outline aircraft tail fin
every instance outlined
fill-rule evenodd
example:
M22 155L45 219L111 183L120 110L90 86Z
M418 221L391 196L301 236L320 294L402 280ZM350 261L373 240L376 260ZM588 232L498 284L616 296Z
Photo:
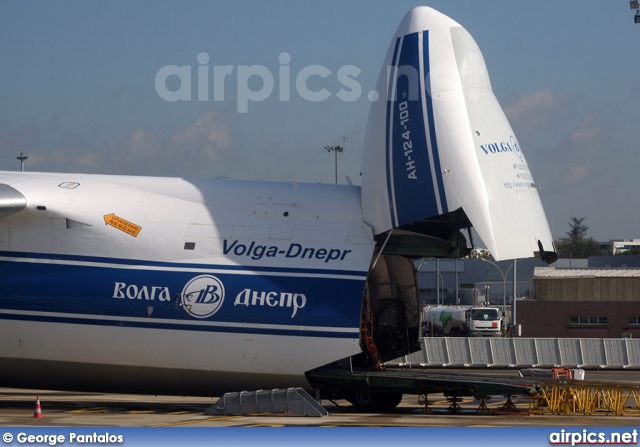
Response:
M538 192L519 144L507 119L492 90L484 59L472 36L455 21L431 8L418 6L407 14L396 32L386 56L377 84L380 99L372 104L365 141L362 171L362 203L364 219L379 237L392 230L395 242L390 246L401 252L409 249L411 244L400 242L399 237L419 238L424 246L423 256L464 256L470 247L461 247L460 230L473 226L496 260L539 256L550 262L556 259L551 235Z

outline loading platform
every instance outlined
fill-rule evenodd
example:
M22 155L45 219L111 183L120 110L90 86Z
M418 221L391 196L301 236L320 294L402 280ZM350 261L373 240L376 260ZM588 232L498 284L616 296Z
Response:
M405 393L423 396L423 403L428 410L428 394L439 393L444 395L450 403L449 411L455 412L460 410L459 402L467 395L481 401L481 408L486 408L485 401L496 395L504 395L511 403L511 396L525 396L538 395L540 391L534 379L526 377L484 377L477 374L457 374L441 372L410 371L405 369L360 369L346 370L338 368L321 368L307 373L307 378L316 390L316 401L302 389L244 391L239 393L227 393L204 414L211 415L253 414L262 412L291 413L307 416L324 416L328 414L319 402L323 397L328 398L327 391L344 390L354 393L362 390L366 394L381 394L388 397L382 400L386 403L393 402L388 408L382 407L381 410L394 407Z
M383 370L366 369L349 371L337 369L324 368L308 372L307 377L312 384L326 384L345 389L365 389L371 392L413 394L424 395L436 393L440 393L448 397L460 397L465 396L482 397L499 395L510 396L527 396L539 393L538 382L530 378L521 378L494 376L483 376L476 374L459 374L448 372L429 372L387 368Z
M512 396L526 398L529 402L528 414L559 414L592 415L599 414L640 415L640 383L630 383L574 380L568 368L551 368L549 377L520 377L437 371L397 369L387 368L383 370L368 369L348 371L337 369L321 369L306 373L311 382L326 384L344 389L360 389L368 392L414 394L422 396L422 402L428 411L430 402L427 398L429 394L442 393L450 404L449 409L453 413L459 410L458 402L464 397L472 397L481 402L477 411L495 414L505 414L522 413L511 401ZM497 410L490 410L485 403L495 396L503 396L507 398L506 403Z
M475 413L498 414L557 414L590 415L599 414L640 415L640 383L621 383L573 380L568 368L554 368L552 377L521 377L413 370L386 368L382 370L372 368L347 370L336 368L321 368L307 373L307 377L316 390L315 400L302 389L277 390L234 393L228 393L204 414L220 415L268 413L290 413L308 416L327 416L327 411L319 404L324 390L361 390L367 393L381 393L391 395L419 395L419 404L424 405L424 411L431 412L433 402L427 397L431 394L442 394L449 404L448 411L455 414L462 411L460 404L467 396L480 402ZM504 396L507 401L493 410L486 403L496 396ZM511 397L529 401L528 409L519 407L514 404Z

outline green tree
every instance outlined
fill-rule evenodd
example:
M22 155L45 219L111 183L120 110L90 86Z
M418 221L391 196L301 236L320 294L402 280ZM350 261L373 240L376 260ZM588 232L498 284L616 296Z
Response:
M592 237L587 237L587 233L590 228L584 222L585 218L571 217L570 228L565 237L555 240L556 251L559 257L566 258L586 258L590 256L595 256L603 254L596 240Z
M494 259L489 251L489 250L482 248L475 248L471 250L467 256L468 258L479 259Z

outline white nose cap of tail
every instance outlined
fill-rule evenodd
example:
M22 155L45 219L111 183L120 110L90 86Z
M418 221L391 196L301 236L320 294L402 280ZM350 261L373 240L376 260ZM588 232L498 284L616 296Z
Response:
M441 28L459 27L461 25L449 17L430 7L420 6L413 9L407 13L398 28L395 37L400 37L409 34L427 30L431 30Z

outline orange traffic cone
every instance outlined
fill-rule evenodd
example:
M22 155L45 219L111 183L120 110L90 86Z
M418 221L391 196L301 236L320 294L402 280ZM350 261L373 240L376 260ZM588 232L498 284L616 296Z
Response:
M42 414L41 406L39 398L39 396L38 395L36 399L35 410L33 418L41 418L43 417Z

